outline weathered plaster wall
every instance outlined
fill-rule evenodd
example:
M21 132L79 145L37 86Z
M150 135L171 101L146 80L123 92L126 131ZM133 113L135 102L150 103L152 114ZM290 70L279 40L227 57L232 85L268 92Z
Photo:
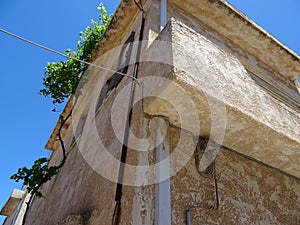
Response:
M299 212L300 208L300 184L299 180L281 173L277 170L251 160L231 150L222 147L216 159L216 172L217 176L220 205L216 211L211 211L200 209L191 209L192 224L293 224L299 224L300 220ZM175 176L171 178L171 182L172 198L171 202L172 208L172 224L185 224L185 212L191 205L202 205L206 207L215 206L215 194L214 181L213 177L207 178L200 175L196 168L194 156L181 171ZM176 142L177 131L173 129L171 132L171 141Z
M41 189L46 199L41 199L35 198L31 206L26 219L26 224L34 225L75 224L87 224L92 225L107 224L111 224L115 203L114 199L119 165L120 151L122 146L120 142L116 137L115 132L112 128L111 119L111 108L116 94L132 80L126 77L115 91L114 90L100 108L96 109L96 106L101 89L99 85L104 80L113 75L112 73L97 69L91 67L86 73L85 85L82 90L73 112L71 120L67 124L63 133L64 141L67 151L67 160L60 172L49 182L44 185ZM149 224L153 221L154 213L153 203L155 186L151 185L138 187L124 185L121 207L120 224ZM135 40L138 40L138 35L141 23L141 14L139 14L135 22L130 21L124 25L123 34L117 33L118 39L114 44L116 48L106 52L95 60L95 63L108 68L116 68L120 49L132 30L136 32ZM49 144L49 147L54 150L51 158L50 165L58 165L62 159L62 152L57 139L55 131L52 135L52 141L57 144ZM128 163L133 165L144 164L143 160L147 162L148 152L139 155L133 150L129 149L127 155ZM132 128L138 136L147 136L147 127L140 127L141 123L146 123L144 118L134 116ZM118 160L118 163L106 165L107 161L102 161L101 152L105 152L106 147L109 153ZM82 133L75 137L76 143L72 144L75 131L83 115L87 115L85 124ZM111 175L115 182L113 182L96 172L101 166L106 174ZM137 45L134 45L132 61L134 60ZM129 69L128 74L134 73L132 65ZM124 108L120 107L119 112L124 113ZM99 143L100 139L104 147L103 149ZM134 114L142 114L137 110ZM87 158L95 160L88 162ZM120 14L117 19L123 18ZM149 29L147 24L145 31ZM127 177L131 177L132 174L128 174ZM104 38L109 39L108 35ZM153 160L150 156L149 160Z
M295 89L292 81L298 77L300 68L299 57L289 49L256 24L241 13L237 11L225 1L220 0L212 1L205 0L193 1L186 1L184 5L180 0L171 0L171 5L176 13L174 13L175 16L183 21L188 22L190 27L197 30L202 29L203 33L211 37L232 52L246 63L252 68L262 72L262 76L266 72L268 77L283 84L288 85L287 91L292 91L288 89Z
M171 5L169 13L169 21L172 18L181 22L186 25L190 28L203 36L209 40L222 49L238 58L241 63L247 68L254 72L275 86L279 89L290 94L294 98L300 100L300 96L296 89L293 81L289 79L286 79L282 76L275 70L265 63L257 59L257 55L262 53L258 53L255 55L251 54L243 48L235 46L236 38L242 39L239 37L240 33L237 30L233 20L229 21L232 23L231 30L226 32L233 36L229 39L224 36L223 31L218 30L214 30L207 24L197 17L193 16L186 17L187 11L183 10L175 5ZM263 54L270 54L270 52L266 52ZM245 37L245 42L247 37ZM219 25L222 27L222 24Z
M200 123L200 135L209 136L211 132L211 127L219 127L217 136L222 135L222 123L224 123L224 139L220 139L225 146L236 150L299 177L300 172L298 165L300 158L299 152L300 140L299 130L300 118L299 113L280 102L259 87L249 76L237 58L220 48L208 39L180 22L173 20L161 34L172 43L172 57L174 68L174 73L165 73L161 66L145 65L150 73L166 77L174 81L182 87L188 95L195 102ZM183 125L177 112L159 99L155 99L146 109L146 112L152 115L162 115L168 117L172 123L179 127ZM194 131L196 123L193 118L184 122L185 129ZM171 98L176 91L170 85L161 95ZM184 98L180 96L173 101L182 102L182 107L186 107ZM152 47L156 47L154 42Z
M299 159L299 140L298 136L299 115L259 89L247 75L238 59L224 50L229 48L221 39L213 40L211 33L200 32L187 27L192 20L180 22L173 20L158 37L157 1L150 2L154 6L146 15L145 39L157 40L142 47L150 46L143 60L159 57L165 64L154 62L145 62L141 64L139 76L145 77L151 75L168 78L181 86L196 104L197 115L200 119L200 130L194 130L195 121L190 120L184 129L195 131L194 136L186 131L184 141L186 148L182 151L194 151L193 147L196 134L208 137L210 133L211 120L211 111L203 90L213 90L216 84L224 94L224 102L216 101L216 106L226 105L227 121L226 135L224 144L239 152L262 160L286 172L284 173L248 159L225 148L219 153L216 163L220 198L220 209L215 212L201 212L197 210L192 211L193 223L222 224L298 224L300 219L298 214L300 194L299 180L286 174L290 173L299 177L298 163ZM100 170L116 182L118 172L118 163L106 159L120 159L121 144L115 134L122 131L122 126L113 131L111 120L111 105L124 86L130 82L130 78L124 78L120 84L109 96L100 108L96 109L99 93L101 80L110 77L112 73L90 68L85 85L70 122L66 127L64 137L68 152L67 162L56 177L51 181L44 185L42 191L46 198L34 200L29 210L26 224L34 225L49 224L86 224L91 225L110 224L114 208L115 183L96 172ZM192 204L207 202L213 203L214 192L212 180L199 176L192 157L184 167L171 180L171 208L172 224L185 224L185 210ZM134 4L123 1L109 30L99 45L98 54L95 58L95 63L108 68L116 68L119 50L109 51L124 42L132 30L139 32L141 15L134 11ZM143 185L139 187L124 185L120 219L120 224L153 224L155 215L155 196L157 190L154 185ZM167 139L170 144L172 153L178 141L178 132L176 127L180 127L180 119L170 104L157 98L144 101L147 119L143 115L140 101L134 108L132 131L139 139L151 136L150 116L163 116L171 125ZM160 84L153 82L153 93L169 96L187 114L192 113L186 105L185 99L173 87L166 85L158 88ZM134 149L128 149L127 162L131 165L146 165L155 163L155 151L139 152ZM78 123L83 114L87 115L85 125L81 134L76 137L77 144L70 146ZM58 165L62 158L61 149L55 144L50 147L54 151L51 158L51 165ZM116 117L121 119L127 104L125 92L124 99L115 109ZM128 166L125 170L125 178L128 183L135 181L137 174ZM169 16L182 19L182 14L174 15L176 8L172 6ZM215 76L216 82L206 86L209 76ZM289 87L284 78L273 78L277 81ZM171 161L171 167L176 168L176 164L180 157ZM197 74L189 73L191 68L202 73ZM139 174L142 181L147 179L146 174ZM51 141L57 143L54 131ZM170 46L157 41L170 41ZM127 73L133 74L132 65ZM137 95L141 95L140 88Z

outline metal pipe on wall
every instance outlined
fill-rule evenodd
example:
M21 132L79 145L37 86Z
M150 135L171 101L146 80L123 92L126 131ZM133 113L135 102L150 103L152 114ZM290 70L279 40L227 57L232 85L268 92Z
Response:
M167 22L167 0L161 0L160 11L160 31L163 30L163 29L165 26Z

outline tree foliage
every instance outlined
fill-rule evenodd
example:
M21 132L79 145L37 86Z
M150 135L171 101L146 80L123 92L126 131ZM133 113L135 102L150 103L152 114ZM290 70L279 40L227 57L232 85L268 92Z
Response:
M97 8L99 12L98 22L91 20L91 26L86 27L85 31L79 33L79 40L77 43L77 51L72 51L69 49L65 50L65 54L69 57L66 61L54 62L50 62L45 68L43 80L44 89L40 90L40 94L51 97L53 104L58 104L63 103L66 98L75 93L78 84L81 77L87 68L87 65L78 61L77 59L88 62L90 61L97 46L109 23L111 16L108 16L107 11L101 2ZM48 181L52 179L53 176L57 174L59 170L63 165L65 161L65 151L64 154L64 158L62 162L59 166L47 166L47 158L40 158L36 160L31 168L23 167L24 168L19 168L17 173L10 177L17 182L22 180L30 194L34 194L38 197L43 197L42 193L39 191L41 186ZM62 121L61 128L68 118L60 118ZM63 142L61 138L61 142Z
M108 15L107 11L102 3L97 7L99 12L99 16L98 21L91 20L91 26L87 26L84 32L79 32L79 40L77 43L77 51L72 51L68 49L64 51L69 58L65 61L55 62L51 62L45 67L45 71L43 81L44 88L40 90L40 94L51 97L53 104L58 104L63 103L66 98L75 93L78 83L82 75L87 68L86 64L79 62L77 59L85 61L90 61L96 48L109 23L111 16Z
M38 190L42 185L43 184L50 180L53 176L57 174L59 168L55 166L50 166L50 168L47 164L47 158L38 158L34 163L32 167L28 169L27 167L19 168L17 173L9 177L17 182L21 180L23 180L24 185L26 185L29 192L36 195L38 197L43 197L42 193Z

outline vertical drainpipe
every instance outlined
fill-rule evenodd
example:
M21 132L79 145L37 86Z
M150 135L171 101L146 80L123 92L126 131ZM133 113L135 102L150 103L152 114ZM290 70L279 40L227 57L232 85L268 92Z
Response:
M157 183L156 193L155 206L155 225L171 225L171 202L170 181L170 177L169 179ZM165 140L161 143L158 143L161 139L162 134L161 131L164 125L164 121L162 119L158 119L156 122L156 163L158 164L161 160L169 158L169 147ZM162 31L167 23L167 0L161 0L160 11L160 31ZM162 166L161 163L158 167L157 176L159 182L162 176L166 173L170 174L169 164L166 166Z
M190 209L186 211L186 225L191 225L191 220L190 213Z
M156 122L156 141L155 146L156 144L156 162L157 170L156 174L158 183L157 182L156 188L155 211L155 225L171 225L171 199L170 182L170 178L166 179L167 180L161 181L164 177L170 177L170 166L169 161L163 164L158 162L165 160L163 159L169 160L169 145L166 140L160 141L164 138L163 135L164 135L162 131L165 126L165 121L159 117Z
M161 0L160 11L160 31L162 31L165 26L167 22L167 0Z

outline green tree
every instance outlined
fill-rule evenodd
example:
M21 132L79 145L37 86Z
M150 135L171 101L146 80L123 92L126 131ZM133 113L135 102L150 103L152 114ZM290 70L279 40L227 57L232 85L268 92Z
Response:
M55 62L51 62L45 67L45 71L43 81L44 88L40 90L40 94L52 98L54 104L58 104L63 103L66 98L75 93L78 84L81 77L86 70L87 69L87 65L78 61L77 59L82 60L88 62L92 58L94 51L106 29L109 23L111 18L108 14L102 2L97 8L99 12L99 16L98 21L91 20L91 26L87 26L84 32L79 32L79 40L77 43L77 51L72 51L68 49L64 51L69 58L65 61Z
M95 50L109 23L112 16L108 16L107 11L101 2L97 8L99 12L99 16L98 21L91 20L91 26L87 26L84 32L79 32L79 40L77 43L77 51L72 51L69 49L65 50L65 54L69 57L66 61L55 62L51 62L45 67L45 71L43 81L44 88L40 90L40 94L50 98L51 96L53 104L58 104L63 103L66 98L75 93L78 84L83 74L87 70L87 65L78 61L78 59L84 61L89 62L93 56ZM52 177L58 173L60 168L63 166L66 160L66 154L64 144L60 132L64 124L71 115L71 112L66 118L60 117L60 123L61 123L58 134L59 139L63 152L63 159L60 165L56 166L48 166L48 162L46 158L40 158L36 160L31 168L23 167L24 168L19 168L17 173L10 177L17 182L22 180L29 193L34 194L38 197L42 197L43 196L39 189L43 184L52 179Z
M35 161L33 166L32 167L28 169L27 167L19 168L17 173L11 176L11 179L14 179L17 183L19 180L23 180L24 185L26 185L29 192L34 194L38 197L42 197L43 196L39 189L42 185L43 184L50 180L51 180L52 177L58 173L58 167L54 166L50 166L50 168L47 164L47 158L40 158Z

